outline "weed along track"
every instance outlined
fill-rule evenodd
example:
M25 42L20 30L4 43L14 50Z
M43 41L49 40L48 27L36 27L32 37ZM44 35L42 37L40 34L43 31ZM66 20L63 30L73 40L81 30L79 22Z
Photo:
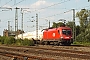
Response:
M0 55L1 55L13 58L13 60L16 59L23 60L27 59L25 60L31 60L35 59L42 60L60 60L58 59L62 60L60 59L64 60L62 59L66 60L69 59L67 60L71 59L75 59L73 60L77 59L75 60L80 59L85 59L89 60L90 58L90 52L80 51L71 50L61 49L50 48L36 47L32 46L28 47L23 46L25 47L15 47L17 46L12 47L4 46L0 46Z

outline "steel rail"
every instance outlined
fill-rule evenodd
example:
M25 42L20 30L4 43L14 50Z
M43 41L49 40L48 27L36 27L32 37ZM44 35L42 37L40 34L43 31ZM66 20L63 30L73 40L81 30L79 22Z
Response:
M19 48L16 49L16 47L12 48L7 47L7 48L2 47L2 49L5 48L3 49L7 49L11 51L15 51L22 52L27 54L30 53L35 54L39 54L49 56L47 55L52 56L57 56L68 57L77 58L86 59L90 59L90 52L76 51L71 50L57 49L51 49L47 48L49 49L45 48L33 47L23 47L22 46L23 50ZM30 49L25 49L28 48ZM0 48L1 48L1 47L0 46ZM32 48L34 49L31 49ZM36 49L37 49L37 50L36 51Z
M24 60L26 57L26 60L36 59L43 60L54 60L56 59L47 58L35 56L28 55L24 54L26 55L14 53L8 52L1 52L0 50L0 55L6 56L9 57L16 59L19 59Z

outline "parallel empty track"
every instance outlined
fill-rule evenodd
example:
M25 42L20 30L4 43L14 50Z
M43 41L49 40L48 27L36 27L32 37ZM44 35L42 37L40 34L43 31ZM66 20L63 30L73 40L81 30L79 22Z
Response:
M33 60L31 59L45 60L59 60L60 57L67 57L81 59L88 59L89 60L90 58L90 52L78 51L73 50L59 49L50 48L36 47L12 47L2 46L4 47L0 46L0 55L2 55L16 58L16 57L22 60L22 59L27 58L26 60L31 60L29 59Z

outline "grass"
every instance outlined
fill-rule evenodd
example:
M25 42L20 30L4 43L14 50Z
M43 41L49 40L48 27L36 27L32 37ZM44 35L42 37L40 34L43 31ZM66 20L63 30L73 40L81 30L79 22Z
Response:
M73 44L78 45L90 46L90 42L75 42L77 41L73 42Z

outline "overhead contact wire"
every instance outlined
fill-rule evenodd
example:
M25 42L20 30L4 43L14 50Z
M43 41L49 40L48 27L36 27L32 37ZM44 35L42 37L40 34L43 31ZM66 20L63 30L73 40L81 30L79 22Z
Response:
M11 2L12 0L9 1L5 3L5 4L0 7L2 7Z

